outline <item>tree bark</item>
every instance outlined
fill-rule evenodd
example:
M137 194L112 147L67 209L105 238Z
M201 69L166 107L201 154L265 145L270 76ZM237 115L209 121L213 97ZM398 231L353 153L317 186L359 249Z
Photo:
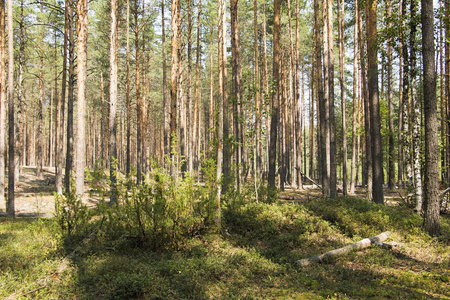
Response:
M201 103L201 99L200 78L201 77L200 70L201 59L200 56L201 51L200 40L201 19L202 5L201 0L199 0L198 3L197 29L196 50L196 72L194 94L194 104L193 137L194 149L196 149L195 153L193 154L194 158L194 167L197 166L198 168L198 175L200 175L200 164L199 162L201 150L201 134L200 125L201 113L201 109L199 107Z
M15 128L15 166L15 184L19 183L19 176L21 173L21 168L24 164L25 153L24 149L25 123L23 117L23 112L25 108L23 97L24 93L23 80L23 71L24 63L23 59L25 46L24 41L25 37L24 32L24 0L21 0L20 5L20 13L19 30L18 39L19 47L18 58L17 95L18 110L17 113L17 122Z
M188 34L188 39L187 43L188 48L187 59L188 68L187 73L187 117L186 121L187 125L187 165L188 163L187 170L192 173L194 167L193 162L194 161L193 157L194 151L193 153L194 144L193 140L194 128L193 124L194 114L194 102L192 98L192 11L192 0L188 0L188 10L187 14L188 20L187 24Z
M62 174L63 164L64 137L64 125L65 103L66 93L67 71L67 57L68 35L68 6L66 2L64 10L65 14L64 23L64 32L63 51L62 74L62 85L60 101L59 106L60 106L59 111L58 125L56 129L57 131L57 141L55 145L56 160L55 177L56 192L61 196L63 192L63 178ZM55 83L56 85L57 78L55 78Z
M223 46L221 61L222 59L223 84L222 86L223 108L222 107L223 112L223 171L222 169L223 175L222 192L226 193L228 189L230 183L229 174L230 164L229 166L230 158L230 144L228 140L229 136L229 128L228 107L229 103L228 96L228 76L227 43L226 11L226 1L224 0L222 2L223 7L222 12L222 35L221 33L222 41L222 48Z
M445 118L446 126L445 130L446 132L445 149L450 149L450 38L450 1L445 1L445 38L445 72L444 70L445 78L445 97L446 101L445 114ZM446 186L449 186L450 170L450 151L446 151L446 156L445 160L446 164L445 168L444 168L447 175L447 179Z
M375 203L384 204L383 191L383 180L382 157L382 145L380 117L380 111L378 95L378 83L377 46L376 42L377 30L377 12L376 1L372 0L367 9L368 14L367 17L366 29L368 42L368 81L371 127L370 125L372 139L372 160L373 182L373 200Z
M328 0L323 3L323 17L324 21L323 28L324 36L323 40L324 54L324 78L325 82L324 103L324 139L322 140L325 150L323 187L325 197L335 198L337 196L336 185L336 160L335 156L336 152L335 129L334 114L334 56L333 25L332 0Z
M325 157L326 157L325 152L324 142L325 136L325 129L324 122L325 114L324 95L322 71L322 63L321 32L320 13L319 0L314 0L314 39L315 51L314 49L315 57L315 78L317 93L317 121L318 119L317 150L317 162L318 162L317 166L319 182L323 185L326 174Z
M302 172L301 174L302 166L304 166L304 172L306 175L306 146L305 113L306 108L305 101L305 91L304 68L305 64L304 57L302 58L301 79L301 99L300 96L300 86L299 82L300 72L300 35L300 29L299 25L300 11L299 4L300 0L296 0L296 12L295 16L296 20L296 45L294 58L295 60L295 74L294 78L296 87L294 92L295 102L298 107L295 113L296 114L295 121L295 128L296 136L299 135L299 137L293 137L296 144L297 152L296 164L294 172L297 174L297 186L301 189L303 189ZM302 157L302 144L304 147L304 154Z
M135 26L135 57L136 63L135 67L136 83L136 114L137 122L136 145L136 156L137 184L140 184L142 181L142 133L143 128L142 107L142 100L140 92L141 88L140 83L140 63L139 32L140 34L138 18L139 14L139 9L138 0L135 0L134 14Z
M73 110L74 100L75 66L75 59L74 46L75 42L74 35L74 27L73 20L74 16L73 11L73 0L68 0L67 3L68 14L69 50L69 71L68 94L68 109L66 139L67 144L66 147L66 153L65 180L65 189L68 193L71 189L71 175L73 167Z
M110 137L109 141L110 155L110 177L111 185L110 206L114 205L117 201L117 188L116 184L118 159L117 154L117 126L116 115L118 92L117 94L118 79L118 75L117 71L118 67L117 54L118 38L117 34L118 30L117 17L117 4L116 0L111 0L111 21L110 44L110 105L109 128L109 133Z
M75 186L77 197L83 197L84 193L84 184L86 160L85 135L86 100L87 61L87 44L88 22L88 4L87 0L78 0L77 5L77 13L78 17L77 26L77 137L76 158L75 162L76 168Z
M293 168L291 184L294 188L298 188L297 181L297 174L298 166L297 157L298 159L297 153L300 152L301 154L301 148L299 148L298 141L300 141L302 134L296 126L297 121L301 121L298 117L299 109L299 105L297 97L297 87L299 86L298 71L296 67L296 61L295 57L293 36L292 27L292 19L291 0L288 0L288 17L289 39L289 77L288 98L291 104L290 106L289 115L290 122L285 124L293 131L293 136L295 136L295 140L292 140L290 135L288 133L288 138L286 142L293 141L290 145L288 145L287 149L292 149L292 168ZM290 167L289 166L289 160L287 160L286 168Z
M43 58L44 56L44 51L43 47L44 43L44 32L41 28L40 38L41 46L39 53L39 88L38 111L38 118L37 139L38 143L37 147L36 164L36 175L38 178L42 178L42 172L44 161L44 125L43 114L44 92L44 74L43 76L44 68ZM41 4L40 12L43 14L43 1L41 0L40 4Z
M364 185L367 185L367 191L366 196L368 200L372 200L373 188L373 174L371 165L372 159L372 150L371 119L369 106L368 85L368 73L366 69L366 54L363 29L362 8L359 14L359 20L358 24L359 28L359 46L360 50L361 80L361 94L363 110L363 115L365 131L364 147L365 159L362 170L363 180L362 180ZM369 5L366 5L366 12L367 9Z
M161 0L162 34L162 52L163 58L162 56L163 62L163 99L164 121L164 155L170 155L170 138L169 134L170 128L170 121L169 116L170 112L170 108L167 102L167 76L166 53L166 48L165 25L165 8L164 1L166 0Z
M426 231L431 235L438 236L440 233L440 224L439 220L440 216L439 201L439 158L438 135L437 103L436 96L436 84L434 38L434 25L433 4L433 0L421 0L422 8L421 12L422 20L422 38L423 68L423 78L425 121L425 173L425 189L424 226Z
M263 9L262 32L262 41L263 51L262 55L263 55L262 59L263 71L263 82L264 98L266 103L265 110L266 137L266 152L265 161L266 159L265 168L265 172L268 172L269 161L270 133L271 116L270 109L270 105L268 100L271 96L269 93L268 72L267 53L267 42L266 25L266 21L265 2L263 2L262 11ZM241 146L241 156L243 152L243 146ZM240 138L241 142L243 142L243 138ZM241 129L241 136L243 134Z
M126 127L126 167L125 165L126 173L126 177L130 176L131 168L131 102L130 91L131 87L130 78L130 45L129 41L130 37L130 4L129 0L127 0L126 5L127 5L126 10L126 106L127 110Z
M422 194L422 181L421 172L422 174L420 159L421 129L421 104L417 97L416 86L416 79L418 71L417 69L416 56L417 51L416 42L417 25L416 20L417 9L415 1L411 0L410 5L410 9L411 19L410 24L411 30L410 35L410 98L413 109L410 119L412 123L412 138L411 142L413 159L414 185L415 192L416 210L419 214L422 212L422 201L423 203Z
M258 0L253 0L253 16L254 42L253 46L254 50L254 70L255 76L254 80L255 84L255 108L256 106L255 114L255 124L256 136L254 152L255 158L255 175L260 174L262 161L261 160L262 151L261 142L261 126L262 116L261 112L262 108L261 104L260 83L259 58L258 35L258 17L257 13L258 9ZM237 90L241 87L238 87L236 91L235 90L236 95L240 92ZM239 60L235 63L237 64L236 68L239 67ZM240 98L235 97L237 101L240 101ZM235 18L237 19L237 9ZM236 136L240 133L236 132ZM237 157L240 153L236 153ZM236 25L236 32L237 30L237 23ZM237 121L235 126L238 125ZM237 106L236 111L237 113Z
M390 37L387 41L387 95L389 111L389 119L388 123L389 131L389 152L388 175L388 186L390 190L394 189L395 185L395 161L394 128L394 113L393 90L392 84L393 86L392 75L393 71L392 44L391 46L392 40ZM391 0L387 0L386 3L387 8L388 26L388 30L392 28L392 22L390 19L392 15L392 5Z
M440 118L441 122L440 124L441 128L440 133L440 142L445 146L446 134L445 106L445 97L444 76L445 78L444 69L444 44L445 46L444 38L445 40L443 26L444 28L444 22L443 18L440 18L439 39L439 64L440 74L439 78L440 102ZM441 157L441 179L442 183L446 182L448 174L446 174L446 150L443 146L440 153ZM445 13L444 9L444 5L443 1L439 1L439 9Z
M171 26L172 30L171 35L171 100L170 123L170 142L172 163L173 165L175 159L173 154L175 145L176 135L176 129L177 107L177 97L178 89L177 91L178 83L177 79L178 69L178 55L177 57L178 49L178 16L179 0L172 0L171 13ZM172 169L174 167L172 164Z
M272 110L270 134L269 163L269 173L268 178L269 186L272 190L276 188L275 182L276 172L276 155L278 130L279 116L279 100L281 92L280 67L280 12L281 0L274 0L274 15L273 38L273 67L274 89L272 93Z
M339 0L339 22L338 20L339 28L339 53L340 75L341 102L342 116L342 142L343 164L342 168L343 184L343 193L346 197L348 192L347 163L347 132L346 119L345 80L345 66L344 62L345 58L345 30L344 26L345 12L345 4L344 0Z
M14 197L15 187L15 141L14 104L14 50L13 43L14 39L13 32L13 9L12 0L7 2L8 17L7 21L8 29L8 98L9 120L9 137L8 178L8 199L7 212L9 218L15 218L15 201Z
M5 166L6 144L5 146L6 138L6 82L7 84L6 75L6 35L5 2L4 0L0 0L0 203L1 207L6 207L5 202Z
M221 221L221 197L223 185L222 186L223 174L223 165L224 151L223 147L224 139L224 114L223 110L224 106L224 93L226 82L224 79L224 73L223 69L225 68L223 57L223 51L226 49L223 44L225 40L223 35L226 31L222 29L225 27L225 4L224 0L218 0L218 60L219 94L217 108L217 162L216 179L218 184L217 189L215 212L215 218L216 226L220 229Z
M239 34L238 25L238 0L230 0L231 20L231 33L232 55L232 87L233 89L232 94L234 129L234 138L236 143L235 150L235 158L236 168L235 181L236 189L240 190L240 175L241 153L240 127L239 120L240 116L239 113L239 109L241 98L241 92L240 63ZM258 77L259 71L258 67L257 33L257 2L254 1L253 6L254 20L253 18L254 34L255 75L256 89L256 97L255 101L258 110L259 108L259 96ZM259 115L256 115L256 130L258 133L259 119L258 121Z
M359 12L358 1L355 1L355 14L354 37L354 41L353 74L353 103L352 126L352 152L351 169L351 173L350 194L355 194L356 179L357 175L356 169L357 169L356 163L357 157L359 154L357 151L357 112L359 111L359 107L357 106L358 100L358 88L357 84L358 78L358 41L358 26Z

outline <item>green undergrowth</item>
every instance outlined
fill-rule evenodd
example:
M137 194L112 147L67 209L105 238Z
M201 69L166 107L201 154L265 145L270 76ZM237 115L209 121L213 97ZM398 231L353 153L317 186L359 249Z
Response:
M358 299L427 299L431 298L450 299L449 218L441 218L443 237L431 238L421 230L421 218L403 208L384 207L353 198L341 198L334 200L318 200L300 205L289 203L263 203L245 202L223 208L221 233L204 232L186 239L176 248L154 250L147 243L138 243L132 237L123 235L116 243L105 242L104 230L91 234L69 246L62 234L62 229L55 220L14 220L0 219L0 298L11 296L18 298L31 291L27 298L44 299L305 299L341 298ZM399 246L391 250L374 247L346 255L328 263L313 265L301 269L295 264L296 260L316 255L380 233L388 230L393 233L387 243L397 242Z

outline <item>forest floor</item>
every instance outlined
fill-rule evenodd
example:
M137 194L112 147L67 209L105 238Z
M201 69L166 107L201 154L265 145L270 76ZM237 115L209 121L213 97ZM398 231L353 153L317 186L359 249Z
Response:
M54 212L54 175L51 169L47 169L43 179L36 178L33 169L25 168L17 190L16 207L19 218L11 220L0 216L0 299L240 299L450 299L450 215L441 215L441 237L429 237L421 228L422 220L405 201L407 192L386 192L387 207L361 200L365 190L357 189L358 196L325 200L321 197L319 189L309 186L303 191L288 190L280 194L280 200L273 204L249 203L234 209L224 209L221 234L207 233L187 240L178 250L154 251L141 245L120 241L106 246L98 242L101 238L87 238L77 245L67 246L63 241L59 227L52 216ZM328 262L301 267L296 264L297 260L321 254L381 233L387 231L393 232L386 242L394 246L390 250L375 246L345 255ZM45 218L24 217L37 213ZM97 199L86 197L88 202L93 203Z

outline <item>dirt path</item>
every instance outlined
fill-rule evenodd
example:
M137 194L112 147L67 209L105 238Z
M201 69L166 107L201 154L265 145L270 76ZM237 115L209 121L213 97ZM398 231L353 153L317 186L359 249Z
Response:
M48 217L53 217L55 210L55 195L56 190L55 183L55 168L45 167L41 178L36 176L36 167L22 167L22 173L20 176L19 182L16 187L15 194L15 209L17 217L33 217L37 216ZM5 215L5 203L0 203L0 216ZM86 197L87 201L91 200Z

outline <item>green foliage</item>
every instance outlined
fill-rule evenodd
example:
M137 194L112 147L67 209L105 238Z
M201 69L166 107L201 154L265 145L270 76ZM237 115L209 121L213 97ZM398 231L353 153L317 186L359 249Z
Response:
M80 197L76 195L74 185L72 180L71 184L72 186L71 191L63 195L55 194L55 214L56 220L60 227L64 235L69 239L71 239L75 236L81 236L85 235L88 229L88 224L91 217L91 214L87 206Z
M109 184L105 174L100 170L94 170L86 177L91 180L90 197L96 196L100 198L95 208L89 210L86 204L73 192L63 195L56 195L56 219L66 237L71 240L75 235L82 238L91 232L96 231L96 242L105 246L115 246L130 242L149 246L155 250L162 250L182 247L188 237L198 235L212 224L214 210L213 202L216 196L217 183L214 174L215 166L212 161L208 159L206 168L207 180L205 186L195 186L193 175L187 174L184 178L170 176L166 170L155 168L141 186L133 183L133 171L130 177L117 181L118 202L111 207L105 200L109 194Z
M366 237L376 235L384 231L400 231L408 236L425 234L421 231L422 218L404 207L389 207L369 202L363 199L351 198L337 198L331 199L323 200L306 204L308 208L344 232L347 236Z
M58 223L51 219L20 219L16 220L0 219L0 298L19 296L44 286L28 296L38 299L273 299L380 298L397 299L447 298L450 274L448 240L431 238L413 227L420 225L420 218L404 208L383 207L363 200L342 198L334 200L317 199L302 205L291 203L261 203L245 198L241 205L227 206L223 211L222 234L203 233L199 237L185 238L181 248L155 252L151 247L138 247L137 238L123 233L126 215L121 211L127 207L123 202L112 207L97 207L90 223L96 224L97 234L79 243L76 252L62 238ZM313 256L348 244L359 239L359 235L371 235L385 229L393 231L392 239L402 244L400 249L388 250L374 247L347 255L327 264L320 264L300 269L293 263L298 259ZM168 194L174 184L182 185L181 181L170 181L162 171L154 172L148 180L156 197L159 182L165 202L160 202L158 210L166 206L166 216L176 219L167 209L176 203L168 203L177 192ZM205 196L201 188L191 184L182 191L194 195L184 198L184 207L188 207L192 196L194 208ZM111 214L116 225L101 220L100 208ZM449 220L446 216L442 221L442 230L447 236L450 228ZM129 203L133 201L132 193L139 194L140 188L130 192ZM189 218L187 214L179 213L177 219ZM128 189L122 184L119 189L122 194ZM113 226L122 231L113 236ZM147 234L151 234L150 223L146 223ZM354 238L349 238L350 231L355 232ZM156 172L161 178L156 181ZM243 193L252 194L243 188ZM151 241L143 240L146 245Z

